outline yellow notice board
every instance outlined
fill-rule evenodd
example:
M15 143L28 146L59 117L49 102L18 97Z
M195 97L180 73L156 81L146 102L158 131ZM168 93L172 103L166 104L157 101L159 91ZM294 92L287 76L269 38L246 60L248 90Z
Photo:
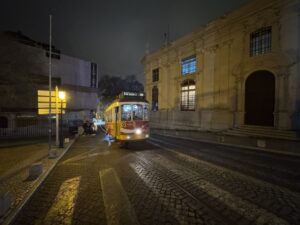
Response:
M61 112L61 108L63 109L62 111L63 115L65 113L66 105L66 99L61 100L61 99L58 98L58 90L57 87L55 91L51 91L51 114L60 114ZM40 115L44 115L49 114L49 91L47 90L38 90L38 114Z

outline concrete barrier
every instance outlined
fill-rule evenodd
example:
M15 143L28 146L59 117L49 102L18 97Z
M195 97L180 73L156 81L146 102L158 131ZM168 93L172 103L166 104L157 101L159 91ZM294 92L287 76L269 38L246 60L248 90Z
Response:
M0 218L3 217L10 208L12 203L11 196L9 192L4 192L6 193L0 193Z
M41 162L36 163L32 164L29 168L29 177L30 179L34 179L41 175L43 171L43 166Z
M58 149L54 148L52 148L49 153L49 158L53 159L56 158L57 158L58 154Z

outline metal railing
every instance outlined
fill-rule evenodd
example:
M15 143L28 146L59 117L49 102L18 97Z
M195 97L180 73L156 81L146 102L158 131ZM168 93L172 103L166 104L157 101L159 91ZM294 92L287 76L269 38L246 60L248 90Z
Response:
M23 119L22 120L18 119L16 119L8 121L8 127L6 128L0 128L0 138L4 138L23 137L46 137L48 134L49 130L48 119L46 118ZM69 131L69 127L65 120L63 123L63 133L68 135ZM53 120L51 125L52 135L55 135L56 131L55 126L56 126L55 121L56 120Z

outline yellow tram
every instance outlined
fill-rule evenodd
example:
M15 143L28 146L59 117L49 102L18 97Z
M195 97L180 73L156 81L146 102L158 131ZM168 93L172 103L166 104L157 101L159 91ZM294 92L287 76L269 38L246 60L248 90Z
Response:
M118 97L113 103L109 105L105 111L105 123L106 131L117 141L119 141L120 145L123 147L127 146L129 142L136 141L141 141L145 140L149 138L149 105L145 98L145 94L137 92L122 92Z

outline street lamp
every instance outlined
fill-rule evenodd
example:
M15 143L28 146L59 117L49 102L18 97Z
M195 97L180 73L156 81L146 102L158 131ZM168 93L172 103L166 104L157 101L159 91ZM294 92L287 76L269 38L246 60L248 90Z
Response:
M62 119L63 111L62 112L63 108L63 102L65 99L66 98L65 93L64 91L59 91L58 96L60 100L61 104L61 108L59 109L61 109L60 118L60 130L59 135L60 133L59 143L59 147L62 148L64 147L63 136L62 129L63 131L62 121L63 123Z

